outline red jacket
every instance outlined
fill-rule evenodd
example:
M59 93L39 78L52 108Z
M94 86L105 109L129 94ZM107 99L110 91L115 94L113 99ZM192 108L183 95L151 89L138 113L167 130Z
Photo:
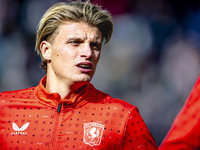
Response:
M108 150L106 149L115 150L154 150L158 148L151 134L138 111L137 107L119 99L115 99L106 94L101 92L94 88L92 84L88 84L77 94L65 99L60 99L59 93L48 93L44 87L46 82L46 76L40 82L38 86L22 90L0 93L0 150L41 150L52 149L56 150L67 149L81 149L85 150L89 149L96 150Z
M164 140L160 147L161 150L199 150L200 148L200 78L199 78L196 83L190 95L187 100L182 109L174 121L174 122L168 134Z

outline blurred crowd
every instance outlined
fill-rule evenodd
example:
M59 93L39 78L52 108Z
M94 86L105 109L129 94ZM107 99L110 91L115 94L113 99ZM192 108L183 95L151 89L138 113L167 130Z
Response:
M99 4L104 8L110 11L113 16L114 24L114 32L111 41L103 47L101 58L95 75L92 81L96 88L101 90L111 95L111 96L125 100L134 105L138 106L140 112L153 135L158 145L160 144L167 133L175 117L182 107L192 88L194 83L200 72L200 1L196 0L185 0L181 1L175 0L90 0ZM45 74L39 66L40 59L34 50L36 27L40 19L46 10L55 3L64 0L0 0L0 92L10 90L14 90L37 85L39 81Z

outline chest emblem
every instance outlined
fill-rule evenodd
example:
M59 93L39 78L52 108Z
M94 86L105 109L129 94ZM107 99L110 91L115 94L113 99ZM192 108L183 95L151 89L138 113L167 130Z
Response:
M103 132L104 128L104 125L102 124L97 123L93 122L89 122L91 123L85 123L84 126L84 131L83 140L85 144L87 144L91 146L98 146L101 142Z

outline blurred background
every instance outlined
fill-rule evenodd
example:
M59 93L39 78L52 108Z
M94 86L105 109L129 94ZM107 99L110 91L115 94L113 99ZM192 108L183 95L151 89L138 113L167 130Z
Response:
M115 26L113 36L110 42L103 47L101 58L95 75L92 81L96 88L109 94L113 97L122 99L138 107L143 118L153 135L158 145L160 144L167 133L175 117L182 107L190 92L200 72L200 0L184 0L180 1L176 0L90 0L101 5L105 9L109 10L113 17ZM36 86L40 80L45 74L39 66L40 58L34 50L36 26L46 10L55 3L64 0L0 0L0 92L25 88L32 86Z

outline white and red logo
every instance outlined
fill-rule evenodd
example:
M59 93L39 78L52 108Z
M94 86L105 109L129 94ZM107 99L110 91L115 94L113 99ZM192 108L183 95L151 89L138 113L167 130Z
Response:
M29 122L28 122L26 123L20 128L18 127L16 123L12 123L12 127L15 132L12 132L11 135L27 135L27 132L22 132L27 129L29 125Z
M96 146L100 144L101 142L103 132L104 128L104 125L102 124L97 123L93 122L89 122L91 123L85 123L84 126L84 132L83 139L84 143L89 145L92 146Z

